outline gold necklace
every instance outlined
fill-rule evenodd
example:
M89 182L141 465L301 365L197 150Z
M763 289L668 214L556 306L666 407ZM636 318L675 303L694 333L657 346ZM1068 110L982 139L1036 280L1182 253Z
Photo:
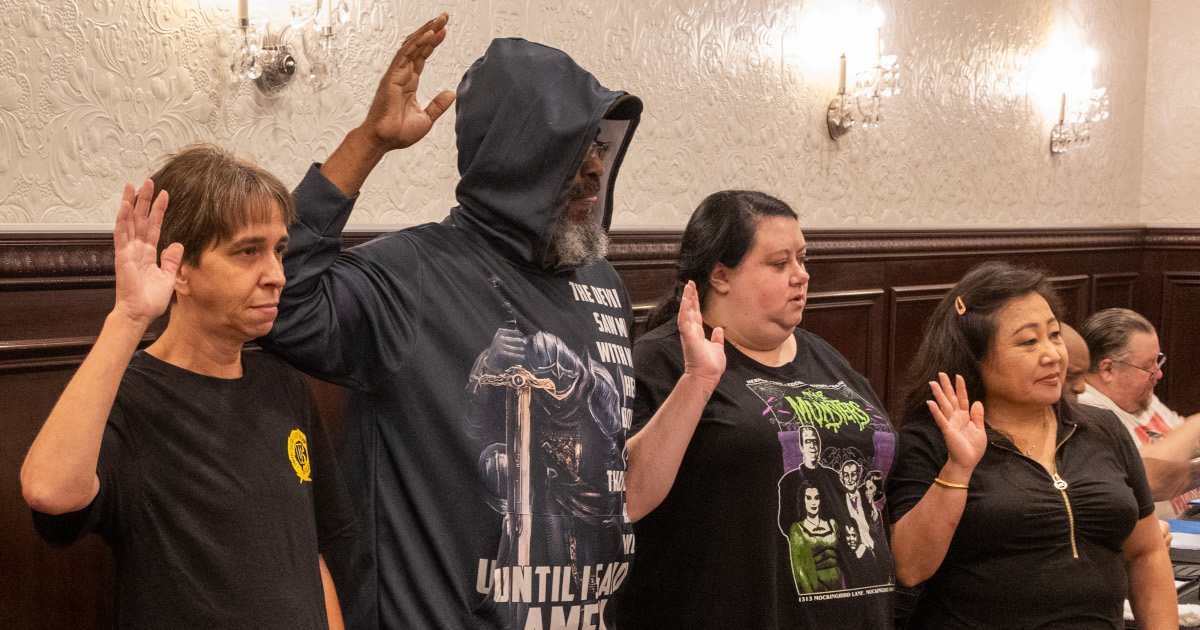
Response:
M1022 449L1012 435L1008 435L1011 442L1017 447L1019 451L1024 453L1028 457L1033 458L1033 451L1039 451L1044 444L1048 434L1048 422L1045 412L1042 416L1040 440L1033 442L1031 446Z

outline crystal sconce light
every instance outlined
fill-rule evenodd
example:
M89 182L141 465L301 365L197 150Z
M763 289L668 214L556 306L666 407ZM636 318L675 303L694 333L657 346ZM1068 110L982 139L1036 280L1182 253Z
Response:
M1065 153L1071 145L1083 148L1090 144L1092 124L1108 118L1109 114L1109 101L1105 87L1092 89L1090 96L1080 106L1075 114L1069 120L1066 113L1067 93L1062 93L1058 121L1051 130L1050 143L1051 154Z
M248 0L238 0L238 21L231 34L232 53L230 67L230 82L236 84L244 80L252 80L261 93L268 96L276 95L289 85L297 72L297 62L292 53L292 30L301 31L300 44L309 67L305 77L315 90L320 90L338 81L340 74L340 52L335 21L343 23L348 20L350 12L345 0L318 0L309 12L296 2L291 5L291 18L288 24L274 32L266 21L252 21L249 15Z
M846 55L842 54L840 60L837 96L828 105L826 120L830 138L836 140L851 130L857 121L864 130L874 129L882 120L883 101L898 93L900 86L900 69L896 55L883 55L883 45L881 33L884 17L882 10L875 6L873 13L876 30L876 59L874 65L856 73L854 89L848 92L846 88Z

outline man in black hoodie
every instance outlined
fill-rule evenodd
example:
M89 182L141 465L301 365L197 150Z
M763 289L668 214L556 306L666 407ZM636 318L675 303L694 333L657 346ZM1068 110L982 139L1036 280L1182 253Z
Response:
M350 387L348 434L342 464L363 525L357 546L328 559L350 628L609 628L608 601L624 581L634 549L631 527L624 513L626 444L633 393L630 345L631 305L622 281L603 258L612 208L613 180L640 117L641 101L626 93L608 90L561 51L518 39L497 39L465 74L457 92L458 204L441 223L415 226L341 252L341 234L362 182L386 152L418 142L456 97L444 91L422 110L414 98L423 63L445 36L445 14L408 37L382 81L364 125L352 132L324 165L315 165L295 191L297 214L284 264L287 277L276 326L261 344L311 374ZM692 388L688 395L698 419L705 388Z

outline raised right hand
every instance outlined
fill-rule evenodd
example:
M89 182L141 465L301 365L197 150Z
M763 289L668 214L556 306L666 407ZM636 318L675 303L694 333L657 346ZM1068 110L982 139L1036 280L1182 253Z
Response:
M146 179L137 195L132 184L126 183L114 230L116 293L115 312L123 315L133 322L145 326L167 310L173 293L176 274L182 260L183 246L174 242L162 252L160 266L157 248L162 220L168 201L168 193L162 190L151 206L154 184Z
M956 387L952 387L949 377L944 373L939 373L939 382L931 381L930 386L935 400L927 401L930 411L942 432L949 452L949 462L968 473L973 470L982 457L987 447L987 440L984 421L984 406L979 400L971 404L968 399L965 381L961 375L956 375Z
M440 93L425 108L421 108L415 97L425 62L445 37L449 15L443 13L407 36L381 80L362 128L374 144L383 151L405 148L415 143L427 134L434 123L453 103L455 92L447 90Z

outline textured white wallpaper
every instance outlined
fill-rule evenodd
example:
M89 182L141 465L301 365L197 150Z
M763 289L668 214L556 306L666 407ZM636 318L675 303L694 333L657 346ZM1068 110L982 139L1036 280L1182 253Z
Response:
M868 3L849 0L444 0L433 2L353 0L343 82L316 94L301 84L270 101L248 85L228 86L222 44L236 0L0 0L0 229L71 230L110 224L122 182L146 177L162 155L197 140L213 140L255 159L292 185L312 160L324 158L363 115L376 81L404 33L443 9L451 13L450 36L427 67L421 91L427 96L453 86L493 36L523 36L565 49L609 87L629 90L646 100L646 113L618 183L616 226L680 226L703 195L728 187L758 188L782 197L804 213L806 226L1102 225L1174 220L1176 209L1161 198L1176 198L1200 184L1181 180L1146 153L1148 191L1140 203L1143 119L1164 141L1175 132L1178 110L1144 112L1150 4L1120 0L883 0L885 52L899 54L905 75L904 89L888 103L885 124L873 134L857 130L835 143L825 133L824 110L835 89L838 54L847 51L852 73L875 43ZM368 182L353 221L360 225L402 225L441 219L452 204L456 171L451 112L421 144L386 159ZM1091 146L1051 157L1047 138L1067 79L1051 53L1064 40L1068 50L1096 50L1095 85L1109 88L1112 116L1095 129ZM1197 82L1181 70L1173 41L1155 40L1151 66L1197 94ZM1196 28L1161 15L1160 8L1196 4L1185 0L1155 0L1155 28L1197 49ZM251 8L286 16L288 0L250 0ZM1177 151L1196 147L1195 122L1189 139Z
M1141 220L1153 224L1200 224L1200 74L1190 65L1200 57L1200 3L1195 0L1153 0L1151 6L1144 137L1144 167L1141 194Z

